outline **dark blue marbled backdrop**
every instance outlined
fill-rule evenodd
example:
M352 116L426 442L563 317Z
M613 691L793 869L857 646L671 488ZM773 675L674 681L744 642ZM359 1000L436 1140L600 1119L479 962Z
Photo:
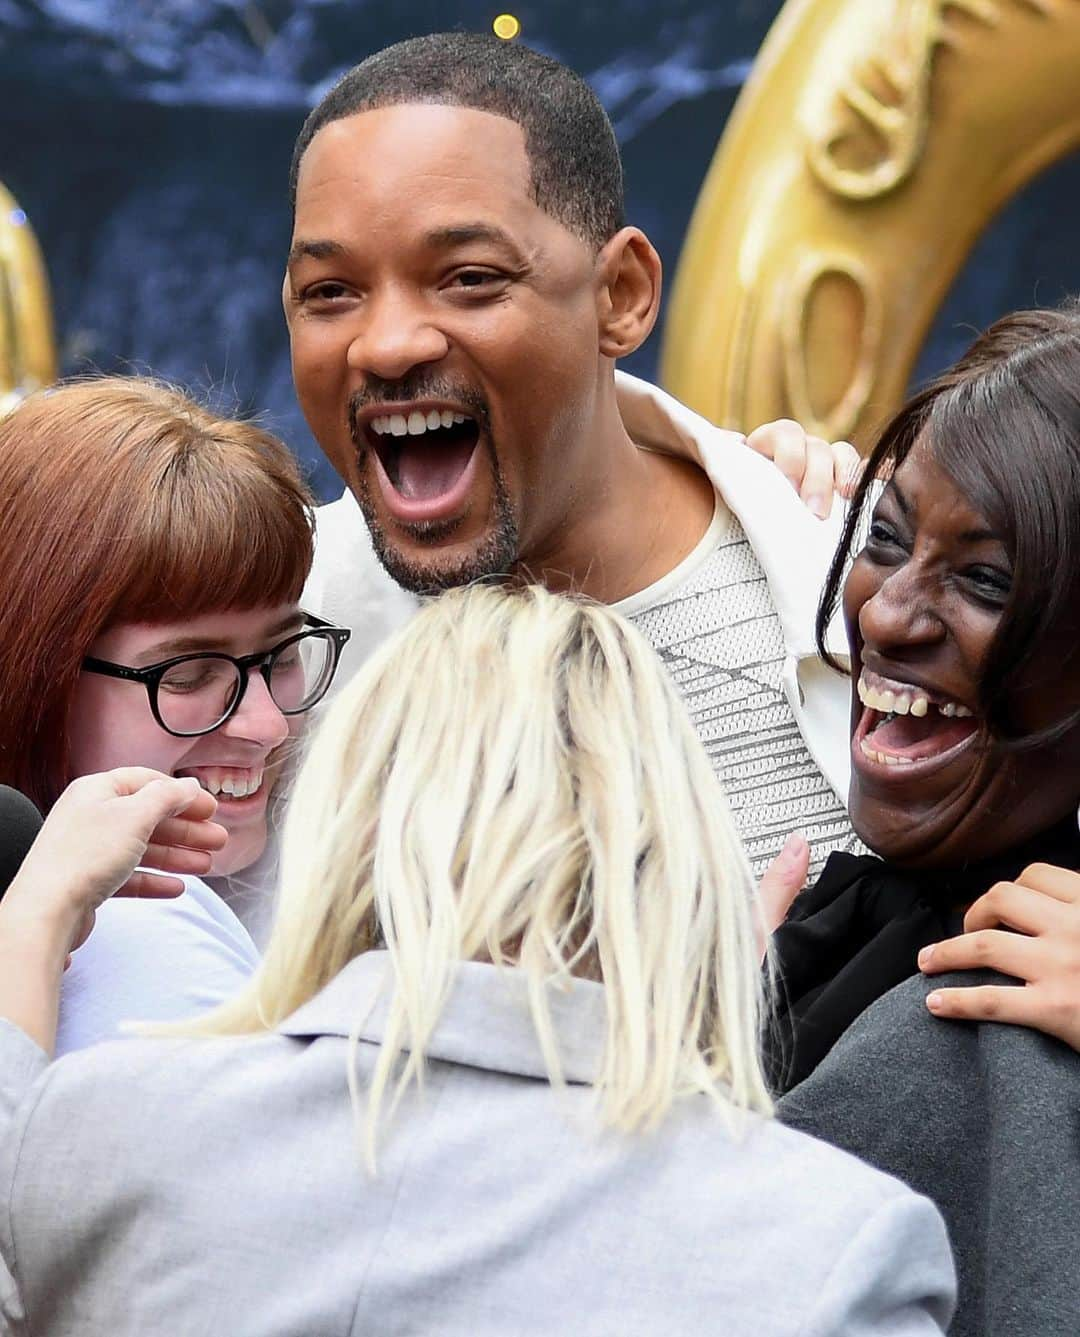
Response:
M339 73L377 47L411 34L453 27L487 30L500 7L518 14L526 41L572 64L592 82L614 119L626 161L629 217L649 233L672 271L694 200L741 81L780 5L778 0L622 0L606 5L573 0L497 4L370 0L0 0L0 178L20 198L42 241L52 277L64 369L151 369L247 411L258 410L310 465L316 490L328 497L340 486L315 447L294 402L278 293L289 232L286 179L292 140L307 109ZM1080 202L1080 165L1074 160L1055 169L1011 205L985 237L956 286L925 349L919 374L930 372L958 353L970 330L1010 307L1057 298L1079 283L1071 221ZM658 338L627 364L643 375L655 375Z

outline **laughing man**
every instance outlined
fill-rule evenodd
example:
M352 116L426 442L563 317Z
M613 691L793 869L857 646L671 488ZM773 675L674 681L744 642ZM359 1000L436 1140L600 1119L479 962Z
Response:
M493 575L513 575L584 593L617 608L637 624L667 664L722 778L752 861L760 872L796 826L806 833L817 860L852 841L846 813L846 686L816 659L811 623L833 539L775 467L655 388L615 372L616 362L641 346L655 323L662 284L659 257L641 230L624 224L622 170L612 127L593 92L567 68L522 46L459 32L414 39L378 52L348 73L311 113L299 136L292 166L294 228L284 292L297 394L313 433L349 487L343 499L322 509L310 602L370 640L409 614L414 597ZM832 497L833 454L808 444L795 424L777 424L760 444L765 453L809 458L803 489L822 514Z

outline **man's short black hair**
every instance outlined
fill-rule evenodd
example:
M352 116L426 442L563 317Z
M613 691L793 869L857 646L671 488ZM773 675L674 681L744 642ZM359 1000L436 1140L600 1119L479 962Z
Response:
M623 226L623 179L619 152L611 123L594 93L580 77L557 61L518 44L478 33L440 33L407 40L378 51L344 75L308 116L294 147L290 177L291 200L294 211L300 161L317 132L327 124L370 109L399 104L441 104L482 110L511 119L522 128L531 170L533 197L539 207L598 249Z

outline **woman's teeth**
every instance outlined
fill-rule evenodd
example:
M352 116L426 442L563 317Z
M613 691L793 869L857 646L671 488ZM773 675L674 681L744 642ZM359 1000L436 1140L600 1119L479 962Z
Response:
M864 672L860 677L857 686L859 698L863 705L882 714L910 715L920 718L925 716L932 703L927 696L917 688L906 690L879 689L868 683ZM956 702L945 702L934 707L945 717L970 717L974 713L968 708Z
M264 769L214 767L186 772L195 775L202 788L216 797L223 795L234 798L246 798L258 791L263 783Z
M879 763L892 766L913 764L913 759L902 755L881 752L871 747L866 738L862 738L859 745L864 755Z

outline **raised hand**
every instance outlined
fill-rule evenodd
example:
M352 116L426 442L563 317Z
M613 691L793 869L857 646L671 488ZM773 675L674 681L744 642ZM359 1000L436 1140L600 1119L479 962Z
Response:
M771 935L784 921L792 903L806 883L810 857L810 846L800 833L792 833L788 837L782 850L774 859L762 877L758 889L758 899L764 936ZM764 941L760 947L764 954Z
M145 768L131 767L83 777L71 783L51 810L5 899L30 894L39 912L68 917L81 926L72 947L86 939L96 909L112 894L167 896L180 894L184 885L178 877L135 871L140 863L173 873L203 874L209 870L212 852L226 844L227 832L211 820L218 804L191 776L180 780Z
M13 1022L50 1053L54 1044L61 972L69 953L84 942L92 930L97 909L112 894L171 896L182 893L183 882L167 873L205 873L210 869L211 853L226 844L227 832L211 820L218 804L192 777L180 779L142 768L123 768L73 781L54 806L0 904L0 1017ZM145 862L167 871L163 874L134 871Z

